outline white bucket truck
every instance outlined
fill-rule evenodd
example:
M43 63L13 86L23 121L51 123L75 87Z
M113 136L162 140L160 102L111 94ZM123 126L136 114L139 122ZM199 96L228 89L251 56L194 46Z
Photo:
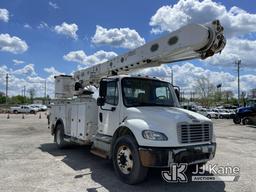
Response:
M217 20L205 25L191 24L183 27L163 37L148 43L123 55L114 58L110 60L76 72L71 76L62 75L55 77L55 84L56 98L51 108L49 118L49 127L56 143L59 148L64 148L69 142L91 145L91 153L112 161L117 175L125 182L129 184L139 183L146 178L149 167L167 167L172 163L204 164L215 156L216 146L212 122L207 118L197 113L183 109L179 107L179 89L168 82L153 78L138 76L130 76L125 74L134 70L157 66L162 64L197 58L204 59L222 51L225 46L225 39L223 35L223 28Z

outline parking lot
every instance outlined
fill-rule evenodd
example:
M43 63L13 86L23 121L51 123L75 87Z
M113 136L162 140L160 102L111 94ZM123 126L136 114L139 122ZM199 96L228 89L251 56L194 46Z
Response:
M217 148L216 157L209 163L223 165L240 166L240 179L236 182L191 182L184 184L175 184L167 183L162 179L160 170L156 169L151 170L147 181L139 185L134 186L130 186L123 183L115 176L111 162L90 154L89 148L74 146L64 150L58 150L53 143L53 138L50 134L47 128L47 119L43 112L40 120L38 115L25 115L23 120L21 114L13 115L8 120L6 114L0 114L0 191L20 191L28 192L61 191L136 191L205 191L209 192L214 191L246 191L251 192L255 191L256 185L256 171L255 167L256 161L256 128L252 126L233 125L232 120L217 119L213 119L215 130L217 137Z

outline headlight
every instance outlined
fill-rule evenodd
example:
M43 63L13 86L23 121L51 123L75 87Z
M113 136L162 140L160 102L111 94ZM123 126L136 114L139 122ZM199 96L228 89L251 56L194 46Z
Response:
M142 132L142 136L146 139L151 140L155 140L159 141L164 140L168 140L167 136L164 134L163 133L150 130L145 130Z

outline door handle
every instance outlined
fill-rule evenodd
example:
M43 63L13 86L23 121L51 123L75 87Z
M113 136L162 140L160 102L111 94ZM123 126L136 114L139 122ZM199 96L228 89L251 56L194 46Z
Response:
M112 107L109 109L105 109L101 107L103 106L99 107L102 109L100 110L111 111L115 111L116 109L116 107Z
M99 119L101 123L103 120L103 114L101 113L99 113Z

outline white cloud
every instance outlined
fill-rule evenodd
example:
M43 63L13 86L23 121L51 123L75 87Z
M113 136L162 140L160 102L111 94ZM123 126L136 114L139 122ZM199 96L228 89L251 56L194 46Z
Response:
M29 29L33 28L28 24L24 24L24 26L22 27Z
M12 60L14 64L15 65L23 64L24 62L25 61L15 59Z
M0 21L8 22L9 20L9 11L6 9L0 9Z
M22 40L18 37L14 36L12 37L8 34L0 34L0 51L10 52L15 54L20 53L21 53L25 52L28 48L28 47L27 43L23 40Z
M242 66L250 67L251 68L255 68L256 66L256 60L255 56L256 50L256 40L251 40L243 39L233 38L228 40L226 46L220 55L216 55L206 60L207 63L222 66L232 66L236 60L242 60Z
M45 68L44 67L44 71L50 74L51 75L55 75L53 76L57 75L64 74L62 73L57 70L52 66L51 67Z
M216 19L219 19L224 27L225 33L228 37L233 37L238 35L242 35L254 32L256 32L256 14L249 13L244 10L237 7L232 7L228 10L225 6L220 3L213 2L212 0L205 0L201 1L197 0L179 0L176 4L168 6L164 6L158 9L155 14L151 17L150 24L153 27L152 30L153 33L157 33L165 31L172 31L177 29L186 24L191 23L204 23L209 22Z
M194 89L196 85L196 79L203 77L207 78L215 85L222 83L222 90L232 90L236 95L237 87L237 77L231 73L220 71L214 71L193 65L193 64L188 62L182 65L163 65L159 67L149 68L138 71L135 74L147 75L152 76L159 77L166 80L171 81L171 68L174 72L174 84L180 86L182 90L188 93ZM256 82L256 75L249 74L240 76L241 82L241 91L248 91L253 88L255 88Z
M92 43L102 45L110 45L115 47L119 47L131 49L138 47L144 44L145 44L145 39L140 36L137 31L129 28L114 28L108 29L104 28L101 26L97 25L96 27L96 31L93 37L92 38Z
M79 50L77 51L72 51L63 56L64 60L75 62L89 66L92 65L101 63L106 61L118 55L114 52L107 52L102 50L98 51L91 55L86 55L84 51L83 50Z
M37 76L28 76L27 78L28 82L35 83L44 83L45 81L45 79L41 77Z
M35 68L34 69L34 64L28 64L22 68L12 71L12 74L19 75L32 75L32 76L36 75Z
M50 6L55 9L59 9L59 7L56 3L49 1L49 6Z
M46 22L42 21L37 27L39 29L49 28L48 24Z
M27 91L28 90L33 87L36 91L36 96L40 97L44 96L44 84L46 79L47 85L47 95L54 96L54 76L57 75L62 74L62 73L58 71L53 67L46 68L44 69L48 74L49 75L44 78L38 75L35 71L35 67L33 64L29 64L24 67L14 70L11 68L9 68L5 65L0 65L0 91L5 89L5 76L8 72L9 76L9 95L17 95L21 94L25 86ZM29 96L28 91L25 95Z
M65 22L64 21L61 25L57 25L54 27L54 31L58 34L61 34L67 36L71 38L76 39L78 38L77 33L76 33L78 29L78 27L75 23L69 24Z
M0 90L4 90L5 88L5 74L9 73L9 88L8 95L17 95L21 94L24 88L25 85L27 91L31 88L35 88L36 90L36 96L43 96L44 94L44 85L41 83L44 82L44 78L37 76L33 64L30 64L26 66L15 70L14 70L4 65L0 66ZM52 83L48 83L46 84L50 87L54 87ZM30 94L26 93L27 97ZM53 95L50 91L49 94Z

